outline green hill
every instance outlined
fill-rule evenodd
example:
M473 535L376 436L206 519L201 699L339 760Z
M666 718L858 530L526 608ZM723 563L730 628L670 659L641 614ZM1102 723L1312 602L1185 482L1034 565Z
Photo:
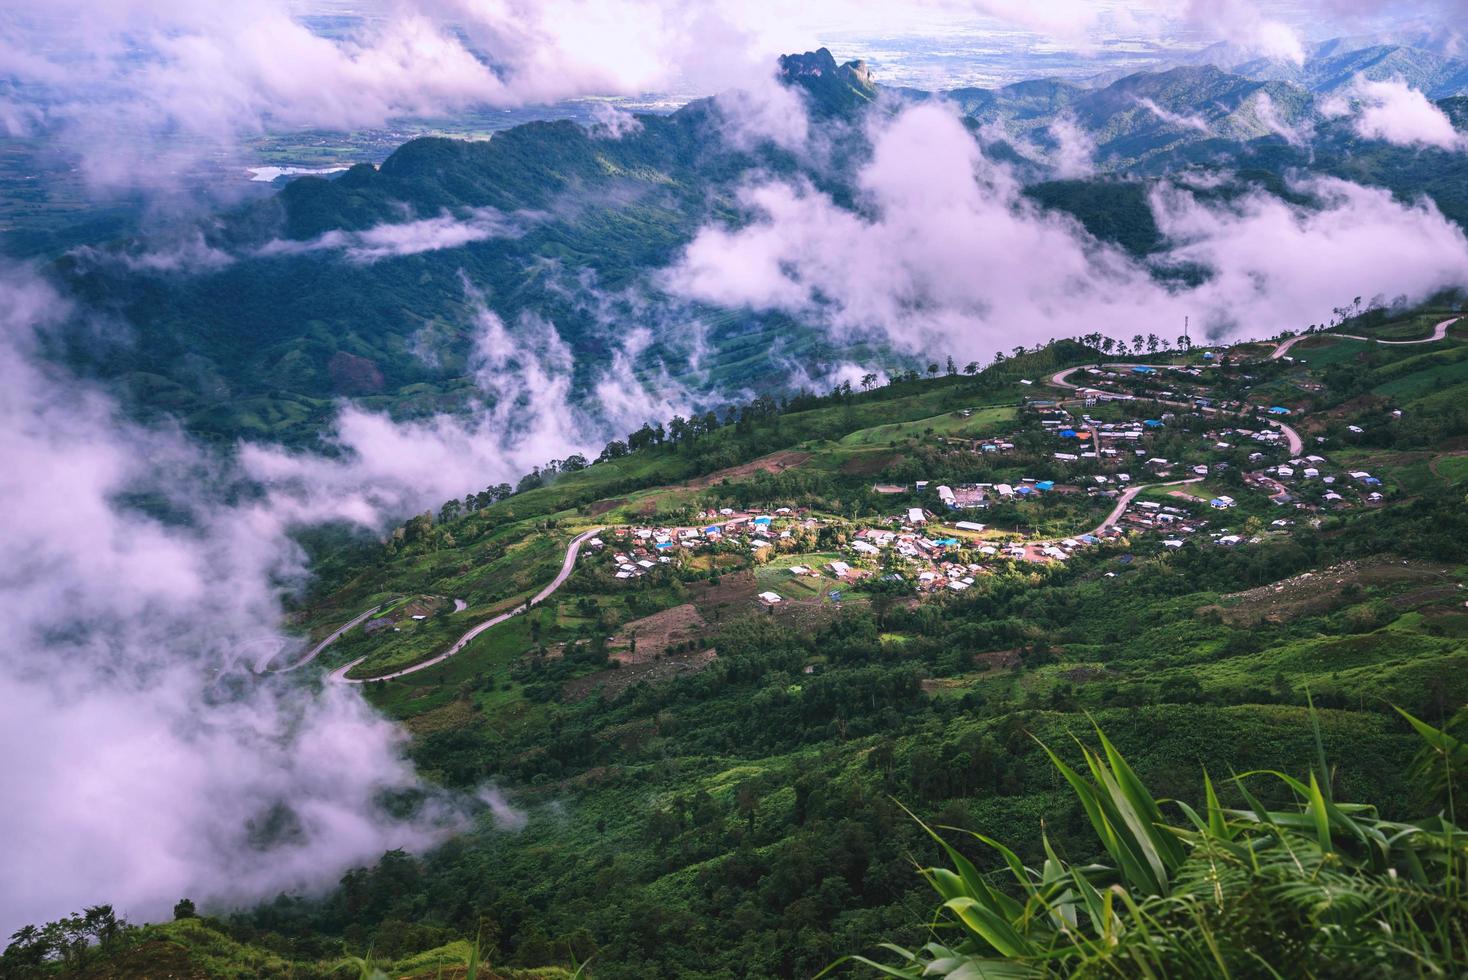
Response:
M509 828L486 809L474 830L421 857L391 853L322 898L291 896L192 926L150 927L99 956L97 971L158 959L213 976L211 963L285 963L281 975L311 976L340 952L427 963L445 943L479 937L494 970L567 968L590 957L590 977L810 977L851 952L883 959L879 939L914 951L931 940L932 900L912 864L1008 871L983 840L944 831L942 847L903 808L931 826L973 829L1005 844L1025 866L1081 873L1103 887L1116 854L1045 750L1085 772L1079 744L1098 724L1156 800L1186 800L1207 817L1201 773L1208 772L1231 840L1250 840L1253 801L1312 842L1320 809L1279 779L1227 777L1263 769L1316 779L1347 812L1308 861L1325 867L1356 825L1382 831L1434 819L1449 785L1418 768L1422 738L1392 705L1460 734L1468 687L1466 468L1459 464L1468 424L1459 399L1435 397L1468 384L1462 335L1412 347L1374 342L1421 338L1446 314L1429 310L1396 320L1373 313L1346 326L1366 342L1321 333L1274 360L1261 348L1143 354L1159 372L1083 376L1131 399L1094 402L1042 380L1099 355L1071 341L968 375L904 376L891 385L751 404L726 420L608 450L603 460L508 496L487 492L413 520L383 542L316 546L321 585L299 610L298 627L317 637L386 598L418 597L383 609L425 611L413 630L350 634L322 657L323 671L364 656L364 675L422 660L471 625L542 587L573 534L600 527L607 547L586 553L562 589L435 666L364 690L411 734L411 757L429 781L467 794L495 784L524 821ZM1284 914L1285 898L1250 904L1248 877L1231 877L1219 916L1148 898L1138 907L1176 939L1138 945L1133 916L1120 955L1192 963L1200 928L1213 929L1231 967L1272 949L1268 922L1244 913ZM741 539L673 552L670 562L621 579L613 552L633 547L633 528L705 526L720 509L773 516L774 547L760 554ZM1191 533L1136 524L1056 558L997 551L1009 540L1077 537L1107 517L1123 471L1137 484L1175 481L1203 465L1207 482L1152 488L1135 500L1175 511ZM977 570L968 589L925 587L913 559L854 550L858 530L896 527L913 506L932 515L923 532ZM1284 447L1235 432L1267 429L1263 407L1279 404L1322 460L1318 477L1287 476L1290 504L1254 475L1288 460ZM1047 422L1061 409L1091 428L1138 425L1140 457L1056 458L1070 438ZM967 515L946 512L935 485L1056 485ZM1314 905L1284 931L1323 957L1329 922ZM1164 864L1187 896L1202 853L1188 839ZM1178 403L1179 391L1241 406L1218 414ZM1271 862L1267 888L1317 887ZM838 583L825 568L843 558L865 576ZM1171 460L1172 477L1144 475L1142 456ZM1339 896L1381 886L1368 867ZM1021 924L1028 944L1048 942L1049 925ZM1337 943L1328 954L1344 970L1363 963ZM1025 886L1011 877L993 886L1022 903ZM1163 803L1166 820L1186 831L1185 812ZM1413 928L1454 921L1424 910Z

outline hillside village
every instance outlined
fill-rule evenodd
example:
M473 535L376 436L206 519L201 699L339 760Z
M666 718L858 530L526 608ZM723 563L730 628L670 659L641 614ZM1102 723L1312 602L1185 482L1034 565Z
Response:
M986 438L933 437L942 454L965 461L962 479L873 483L870 494L882 513L855 521L804 507L770 505L768 512L723 507L699 510L686 525L615 525L590 542L592 554L604 551L616 580L637 579L662 568L683 569L697 556L724 556L727 568L741 562L778 569L799 587L782 590L777 580L755 598L768 607L792 597L838 599L875 588L922 594L965 591L994 569L1016 563L1063 563L1083 549L1109 545L1135 555L1180 548L1189 540L1226 548L1248 546L1322 512L1384 503L1383 482L1366 470L1335 468L1321 452L1290 455L1295 432L1283 423L1292 410L1248 399L1253 376L1244 372L1233 386L1239 397L1220 397L1211 384L1230 362L1228 356L1204 350L1196 364L1074 368L1051 379L1056 397L1025 397L1013 428ZM1053 510L1062 511L1077 529L1054 537L1025 532ZM972 418L973 409L958 409L955 419ZM1069 381L1084 374L1084 386Z

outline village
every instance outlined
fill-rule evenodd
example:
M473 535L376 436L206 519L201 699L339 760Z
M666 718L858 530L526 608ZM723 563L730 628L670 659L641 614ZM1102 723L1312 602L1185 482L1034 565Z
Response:
M1069 369L1051 380L1066 396L1026 398L1012 430L971 439L934 434L927 441L968 470L966 479L879 481L865 488L877 514L861 518L840 517L805 507L771 506L767 511L708 505L676 526L628 525L609 528L589 543L619 580L634 580L669 566L675 573L695 559L776 570L800 595L821 594L839 601L844 593L890 589L918 594L963 593L1004 563L1058 564L1103 544L1162 552L1181 548L1190 539L1212 547L1236 548L1280 533L1322 511L1381 504L1382 482L1367 471L1335 469L1321 452L1306 452L1284 406L1251 404L1242 397L1220 397L1205 380L1219 366L1214 354L1205 351L1201 366L1138 365ZM1064 516L1076 526L1068 533L1037 533L1049 503L1067 500ZM769 607L788 600L779 582L766 573L758 600ZM1085 386L1068 380L1083 373ZM1249 384L1232 384L1246 395Z

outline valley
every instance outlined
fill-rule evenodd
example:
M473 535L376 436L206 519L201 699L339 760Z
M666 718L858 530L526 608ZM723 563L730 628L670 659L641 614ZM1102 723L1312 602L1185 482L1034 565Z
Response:
M835 393L595 463L542 487L421 523L411 538L389 537L388 554L321 588L301 616L317 636L336 632L343 613L397 594L465 595L467 609L437 608L453 643L363 685L366 696L410 731L415 762L449 787L495 781L527 822L508 832L493 818L445 851L408 862L392 883L370 870L360 882L384 959L398 954L380 938L399 926L406 879L429 894L471 863L492 896L479 921L505 971L595 957L599 976L695 975L701 951L716 943L763 975L816 973L871 932L914 937L911 901L921 885L906 856L923 838L893 799L942 824L984 828L1034 848L1037 812L1059 847L1081 830L1032 737L1056 746L1095 720L1158 792L1190 796L1199 769L1280 767L1307 750L1313 717L1335 768L1336 794L1408 802L1404 765L1414 746L1390 706L1436 717L1464 699L1463 468L1423 463L1452 460L1463 409L1420 378L1468 388L1463 341L1444 332L1417 345L1370 344L1400 335L1392 320L1274 345L1208 346L1116 364L1072 341L975 373L900 380L865 392ZM269 918L275 948L304 950L343 916L341 895ZM234 917L227 932L265 941L263 912ZM697 475L727 450L752 459L714 480ZM331 646L312 669L342 676L373 659L336 664ZM1356 333L1369 339L1343 362L1328 357ZM425 919L452 931L444 906L428 906ZM472 583L518 582L510 593ZM787 465L760 466L773 450Z
M1229 3L930 6L597 3L124 5L84 11L25 1L0 30L0 417L12 641L0 648L0 911L2 980L257 977L303 980L762 980L766 978L1453 977L1468 969L1468 507L1468 26L1454 4Z

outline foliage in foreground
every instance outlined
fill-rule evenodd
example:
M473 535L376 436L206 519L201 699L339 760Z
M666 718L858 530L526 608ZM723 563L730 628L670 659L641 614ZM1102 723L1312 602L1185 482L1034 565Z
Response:
M1105 863L1079 864L1062 858L1046 838L1044 865L1028 869L1010 848L979 833L971 835L1001 855L1005 868L987 876L931 828L923 827L943 848L954 866L921 871L943 900L930 927L934 939L916 951L884 943L899 959L896 965L852 957L892 977L945 977L953 980L1063 976L1230 977L1462 976L1468 967L1468 832L1455 825L1450 787L1445 814L1410 823L1382 820L1371 806L1333 800L1322 748L1307 783L1276 771L1243 774L1232 779L1247 804L1242 810L1223 807L1205 771L1203 812L1175 800L1183 822L1168 822L1161 807L1098 726L1099 752L1082 744L1088 777L1045 750L1080 802L1106 856ZM1468 744L1407 714L1406 718L1426 741L1424 755L1449 771L1468 760ZM1293 810L1267 811L1245 784L1253 776L1282 781L1298 800Z

